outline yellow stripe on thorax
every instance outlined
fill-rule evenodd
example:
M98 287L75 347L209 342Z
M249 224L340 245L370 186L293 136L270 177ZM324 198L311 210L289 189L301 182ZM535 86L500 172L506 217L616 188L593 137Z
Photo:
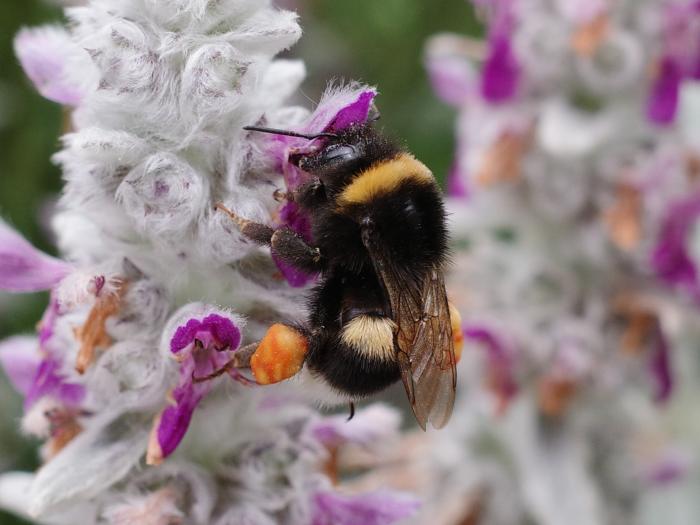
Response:
M377 196L389 193L405 181L412 180L427 182L433 182L434 178L430 170L422 163L406 152L393 159L376 165L359 174L343 191L338 199L340 207L355 204L362 204L370 201Z

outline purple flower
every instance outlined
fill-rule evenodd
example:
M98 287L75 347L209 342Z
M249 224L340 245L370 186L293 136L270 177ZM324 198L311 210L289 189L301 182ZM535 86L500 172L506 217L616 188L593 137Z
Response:
M656 245L651 256L651 265L659 278L668 284L686 289L696 300L700 301L700 291L695 263L688 251L688 238L700 214L700 194L695 194L686 199L679 201L671 205L663 221Z
M32 29L23 29L17 35L14 42L15 52L25 72L41 95L50 100L63 104L74 106L79 104L84 96L85 88L68 77L69 68L68 63L72 54L82 51L71 41L68 32L61 28L48 26Z
M69 383L61 372L61 363L56 359L41 353L38 339L31 337L14 337L0 343L0 362L13 385L18 392L25 396L24 405L25 413L29 411L41 398L48 397L67 407L78 407L84 399L85 391L83 385Z
M30 390L41 359L37 351L38 344L36 338L27 336L15 336L0 342L0 364L3 368L8 378L15 389L19 393L26 396Z
M444 102L458 108L462 107L474 90L475 84L475 74L466 56L459 54L460 48L460 42L464 46L468 45L462 39L446 35L442 35L431 39L427 48L425 64L432 87L437 96Z
M520 68L514 53L509 33L505 31L493 31L489 41L489 51L482 70L481 83L481 95L487 101L495 104L504 102L512 98L517 92L520 76Z
M670 354L668 341L657 321L653 336L653 347L649 362L649 369L655 388L654 397L656 402L661 403L667 402L672 395L674 384L673 372L671 366Z
M388 525L413 515L420 507L420 502L408 494L384 490L351 496L328 491L317 492L313 499L314 511L312 525Z
M70 272L71 266L65 262L47 255L36 249L3 221L0 221L0 289L12 292L31 292L47 290L54 286Z
M660 125L664 125L672 123L675 119L678 107L681 82L683 77L681 67L675 59L669 56L667 56L661 59L656 76L651 86L650 92L647 105L647 116L650 121Z
M447 178L447 192L449 196L459 198L466 198L470 195L467 187L462 179L463 170L460 166L459 159L455 159L449 171ZM460 155L458 150L458 157Z
M50 397L59 401L65 406L76 407L80 405L83 400L85 393L84 387L78 384L68 383L64 375L60 372L61 368L61 364L58 360L51 358L45 358L41 362L36 371L33 382L30 389L27 393L24 404L25 411L29 410L38 400L44 397Z
M172 404L164 409L157 417L152 432L148 450L147 460L149 464L157 464L174 452L185 435L196 407L211 389L213 385L211 381L195 382L195 378L206 376L220 369L229 362L232 356L231 352L237 349L241 340L241 334L235 320L229 316L215 313L211 313L201 318L192 318L177 327L169 342L169 350L180 366L179 383L172 392ZM237 371L232 369L228 372L235 380L246 381Z
M463 328L465 339L479 343L486 352L489 375L489 385L498 398L498 413L504 411L512 398L516 395L518 388L515 378L515 365L511 349L489 328L484 326L474 325Z

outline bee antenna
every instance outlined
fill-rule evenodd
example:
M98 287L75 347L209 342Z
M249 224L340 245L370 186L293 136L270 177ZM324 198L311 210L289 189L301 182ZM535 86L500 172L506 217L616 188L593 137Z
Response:
M333 133L323 132L315 134L306 134L293 131L276 129L272 128L253 126L244 126L243 129L249 131L256 131L266 133L276 134L297 137L303 138L311 140L321 137L336 138L339 136Z

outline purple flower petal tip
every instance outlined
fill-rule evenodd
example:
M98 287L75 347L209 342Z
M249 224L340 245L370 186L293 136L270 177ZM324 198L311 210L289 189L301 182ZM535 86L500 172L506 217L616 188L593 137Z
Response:
M10 381L15 389L25 397L31 389L33 381L40 364L41 359L37 351L38 347L38 341L36 337L20 336L15 336L0 342L0 363Z
M467 56L463 50L466 46L463 38L451 35L439 35L430 39L426 48L425 67L434 92L443 102L458 108L464 105L476 87L476 76Z
M174 452L184 437L191 421L194 411L201 400L207 392L190 384L178 387L173 393L175 404L166 408L159 416L155 427L155 431L159 460L166 458Z
M314 497L314 512L312 525L390 525L415 514L420 507L420 502L414 497L405 493L384 490L369 493L354 495L343 495L333 492L317 492Z
M448 174L447 181L447 194L452 197L466 199L469 195L467 187L462 179L461 174L462 171L459 167L458 162L454 162Z
M237 326L229 319L217 314L210 314L201 320L197 319L189 319L186 324L178 327L171 340L170 347L172 353L177 353L192 344L195 340L199 340L205 346L210 346L212 343L215 348L220 349L226 348L233 349L237 348L240 342L241 334Z
M279 210L279 222L298 234L308 242L312 242L311 225L310 217L301 211L296 203L292 202L288 202ZM304 272L281 260L278 256L273 255L273 260L284 278L291 287L302 287L316 280L318 274Z
M508 34L495 33L490 40L489 53L482 69L481 84L481 95L487 101L493 103L502 103L512 98L516 93L519 85L520 73L520 68L514 53Z
M671 363L671 358L669 344L667 338L659 326L656 335L655 347L653 348L649 364L650 373L655 387L654 398L657 403L664 403L670 400L674 389L674 378Z
M15 52L25 72L41 95L50 100L63 104L75 106L79 104L84 95L82 87L70 81L67 74L67 62L72 52L75 52L75 47L66 31L58 27L47 26L38 28L21 30L17 35L14 42Z
M656 77L651 87L647 105L647 116L650 121L659 125L667 125L672 123L675 119L679 104L680 90L682 79L682 71L680 66L677 61L670 57L664 57L659 64Z
M273 254L273 259L282 276L292 288L298 288L303 287L310 283L314 282L317 278L319 274L310 274L291 265L282 260Z
M31 292L47 290L54 286L70 272L71 266L63 261L49 256L37 250L4 222L0 221L0 289L12 292Z
M485 349L491 378L492 386L496 389L501 402L505 404L517 394L518 390L518 386L515 375L515 364L512 349L507 346L490 328L477 325L465 327L463 331L466 339L471 340L480 344Z
M37 401L43 397L50 397L56 399L66 406L76 407L80 405L84 399L85 395L85 388L81 385L67 382L65 377L61 372L61 365L59 361L51 358L45 358L40 363L24 402L24 407L25 411L29 410Z
M354 102L340 109L330 123L326 126L325 131L338 132L348 128L352 125L365 122L369 114L372 103L377 93L374 90L362 91Z
M688 249L688 238L694 225L700 217L700 194L695 194L686 199L673 203L669 208L663 220L657 242L651 254L650 265L660 280L672 286L678 286L689 292L695 299L700 300L700 285L699 285L696 265Z

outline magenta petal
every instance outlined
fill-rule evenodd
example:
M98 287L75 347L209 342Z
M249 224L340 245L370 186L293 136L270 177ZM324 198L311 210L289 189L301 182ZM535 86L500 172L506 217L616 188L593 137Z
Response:
M83 401L85 394L85 388L81 385L66 382L65 378L60 372L61 365L56 359L46 358L41 361L33 379L32 385L27 393L24 403L25 412L38 400L43 397L48 396L60 401L67 406L79 406Z
M291 229L302 237L306 242L312 242L311 223L309 216L301 211L295 202L288 202L279 209L279 218L280 222Z
M490 40L489 53L483 67L481 81L481 93L484 99L492 103L500 103L508 100L515 95L518 87L520 75L520 69L513 51L509 36L504 33L495 33Z
M57 27L42 27L33 29L23 29L17 35L14 42L15 52L25 72L41 95L50 100L60 103L74 106L80 103L84 95L81 87L70 82L67 73L67 61L72 51L73 44L67 31Z
M461 170L459 169L459 165L457 161L455 161L450 169L447 179L447 192L449 196L459 198L467 198L469 195L467 188L461 177Z
M470 92L470 84L469 69L467 65L463 67L454 59L437 59L427 64L427 69L432 87L436 95L444 102L455 107L461 107L464 102L467 98Z
M376 91L368 90L361 93L356 101L340 109L324 130L337 132L345 129L352 125L365 122L369 113L372 102L376 95Z
M480 344L486 351L489 366L496 375L499 381L499 386L502 390L502 394L508 399L512 398L517 392L518 388L514 372L515 364L513 361L512 353L495 333L487 327L479 326L469 326L464 329L464 335L466 339L472 340Z
M53 292L52 291L49 303L38 325L38 332L39 342L42 348L45 348L49 340L53 337L56 323L60 314L60 305Z
M659 64L659 70L656 78L651 87L647 107L647 116L650 121L660 125L665 125L673 122L677 113L682 75L681 68L677 61L670 57L664 57Z
M681 286L689 291L696 299L700 299L700 293L696 266L688 251L687 244L691 229L700 216L700 193L683 200L672 204L667 212L662 224L658 239L651 256L651 266L661 280L671 285Z
M668 341L661 329L658 327L655 339L655 345L652 352L649 364L650 373L655 385L655 392L654 397L656 402L661 403L667 402L670 398L672 394L674 385L673 374L671 366L670 351Z
M15 336L0 342L0 363L13 386L18 392L25 396L27 395L31 388L41 361L38 351L38 341L36 337L20 336Z
M298 234L307 242L312 243L311 225L310 218L300 210L297 204L293 202L288 202L279 210L279 217L280 223ZM309 273L294 267L273 254L273 260L287 282L293 287L302 287L313 281L317 278L317 274Z
M291 265L280 259L277 256L273 255L273 260L283 277L291 287L297 288L306 286L307 284L312 282L317 278L317 274L310 274Z
M462 107L476 87L475 76L472 66L463 49L466 45L464 39L451 35L440 35L431 38L427 46L425 65L432 88L438 97L444 102L457 108Z
M420 502L408 494L384 490L374 492L356 495L343 495L333 492L317 492L314 497L314 511L312 525L389 525L414 515L420 507Z
M217 314L210 314L202 320L196 319L189 319L186 324L178 327L170 342L170 348L172 353L177 353L190 345L197 339L203 337L203 333L212 338L215 345L218 349L225 348L233 349L237 348L240 342L240 331L236 325L229 319Z
M162 457L164 458L170 455L177 448L184 436L188 428L195 409L208 390L208 388L197 388L190 382L179 387L172 393L175 401L175 405L167 407L161 414L157 430L157 439L160 446Z
M70 265L58 259L49 256L37 250L4 222L0 221L0 289L13 292L30 292L46 290L51 288L67 275L71 269Z

